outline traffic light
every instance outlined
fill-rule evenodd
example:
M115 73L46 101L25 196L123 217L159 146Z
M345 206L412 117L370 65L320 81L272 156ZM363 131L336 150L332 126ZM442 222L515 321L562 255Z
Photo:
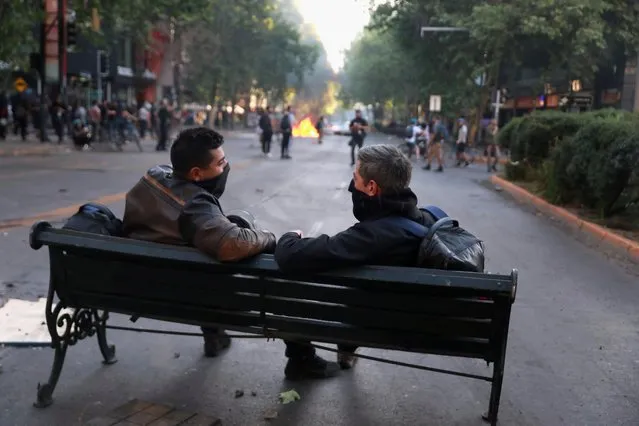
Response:
M99 53L100 74L104 76L109 74L110 72L110 56L107 52L103 51L99 51L98 55Z
M69 21L67 24L67 46L75 46L77 42L77 26L74 20L73 22Z

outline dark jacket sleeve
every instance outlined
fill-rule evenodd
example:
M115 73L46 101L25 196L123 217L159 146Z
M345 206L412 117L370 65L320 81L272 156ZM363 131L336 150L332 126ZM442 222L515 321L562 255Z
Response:
M279 239L275 251L275 260L282 271L321 271L335 268L368 264L379 258L385 246L377 243L375 234L371 229L360 224L356 225L331 237L327 235L322 235L316 238L300 238L298 234L292 232L285 234Z
M195 197L184 206L179 219L180 231L184 239L192 245L211 256L217 260L229 262L238 261L263 253L272 253L275 247L276 240L275 235L269 232L242 228L231 222L223 214L216 198L209 194L200 194Z

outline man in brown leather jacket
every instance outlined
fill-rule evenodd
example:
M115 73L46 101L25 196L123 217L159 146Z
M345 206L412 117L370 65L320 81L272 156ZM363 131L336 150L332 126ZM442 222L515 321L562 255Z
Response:
M200 127L182 131L171 148L171 166L157 166L150 169L147 174L127 193L124 218L124 232L127 237L162 243L193 246L219 261L226 262L239 261L261 253L273 253L277 239L272 232L241 228L229 220L224 214L219 201L224 191L230 168L222 147L224 140L220 134L208 128ZM310 346L294 342L286 342L289 360L285 371L288 378L326 377L336 374L338 368L336 364L327 362L316 355ZM230 345L230 338L223 330L208 328L203 328L205 339L205 355L212 357Z

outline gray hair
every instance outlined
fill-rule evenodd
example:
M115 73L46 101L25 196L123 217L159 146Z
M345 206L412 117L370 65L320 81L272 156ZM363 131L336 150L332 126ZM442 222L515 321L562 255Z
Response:
M359 173L364 179L367 182L371 180L375 181L383 194L396 193L407 188L410 183L412 171L412 164L408 159L396 146L387 144L381 145L373 145L364 147L358 151Z

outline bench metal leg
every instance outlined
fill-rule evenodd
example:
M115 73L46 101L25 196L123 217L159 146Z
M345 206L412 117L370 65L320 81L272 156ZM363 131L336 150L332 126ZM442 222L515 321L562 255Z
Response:
M105 328L108 315L107 311L100 314L94 309L81 308L73 310L67 310L63 303L59 303L53 308L53 296L51 292L47 301L47 306L45 314L47 324L52 341L51 345L55 350L53 363L48 381L43 384L38 384L37 399L33 406L40 408L45 408L53 403L52 396L60 376L68 347L74 345L80 340L97 334L100 349L107 364L115 363L115 347L107 345Z
M482 416L483 420L490 423L491 426L497 426L498 415L504 372L504 364L503 360L500 360L495 363L493 369L493 381L491 387L491 392L488 412Z
M39 408L43 408L47 407L53 403L52 395L54 391L61 373L68 345L66 343L58 342L58 344L55 348L55 352L53 364L49 378L47 382L43 384L38 383L37 395L37 399L33 406Z
M104 358L103 363L107 365L113 364L117 362L116 353L116 349L115 345L109 345L107 340L106 333L106 321L108 318L108 312L104 312L101 318L96 311L95 313L98 321L96 328L97 337L100 350L103 357Z

